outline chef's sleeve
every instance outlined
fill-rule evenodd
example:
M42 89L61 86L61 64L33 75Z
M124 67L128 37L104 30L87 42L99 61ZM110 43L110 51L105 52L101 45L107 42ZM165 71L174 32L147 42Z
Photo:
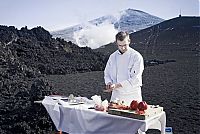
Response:
M111 74L112 70L111 72L111 59L109 56L109 58L106 65L104 72L104 77L105 83L107 86L108 83L112 83Z

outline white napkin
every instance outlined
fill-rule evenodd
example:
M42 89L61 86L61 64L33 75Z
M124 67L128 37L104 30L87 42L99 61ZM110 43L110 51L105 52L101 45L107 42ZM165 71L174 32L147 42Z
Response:
M101 104L104 108L105 109L107 109L108 105L108 100L104 100Z
M91 97L95 104L95 105L99 105L100 106L102 102L101 97L102 96L95 95Z

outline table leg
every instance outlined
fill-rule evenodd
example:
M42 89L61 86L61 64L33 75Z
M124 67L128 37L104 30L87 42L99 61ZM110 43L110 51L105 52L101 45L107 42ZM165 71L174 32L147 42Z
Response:
M139 128L138 133L139 134L147 134L144 132L142 132Z
M159 120L160 120L161 126L161 134L165 134L166 120L166 113L164 113Z

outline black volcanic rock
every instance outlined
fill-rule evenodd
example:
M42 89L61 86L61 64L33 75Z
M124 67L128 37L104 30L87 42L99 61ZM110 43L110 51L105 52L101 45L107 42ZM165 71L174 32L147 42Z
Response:
M47 133L52 131L52 127L44 128L42 126L52 126L52 124L49 120L47 115L43 114L47 111L42 107L36 107L33 101L36 100L41 100L46 95L53 94L52 88L44 79L37 69L30 67L26 66L25 64L20 62L13 54L11 50L4 44L0 42L0 99L0 119L1 117L0 124L0 133L3 134L13 133L17 134L36 133L41 133L45 128ZM39 124L36 122L42 122Z
M47 74L61 74L81 72L89 71L102 70L106 64L103 61L103 56L98 53L93 52L91 48L81 48L71 42L67 42L60 38L54 39L46 30L41 27L34 28L30 30L25 27L18 30L14 27L0 26L0 98L1 96L0 105L0 134L9 134L13 133L17 134L38 133L44 133L42 134L50 133L55 129L44 107L34 103L34 101L43 99L45 95L51 95L49 94L59 93L43 78Z
M14 27L0 26L0 41L4 44L11 50L13 54L19 61L24 63L29 67L33 67L38 69L42 74L62 74L78 72L93 71L99 70L103 70L105 65L104 61L104 57L98 53L93 52L92 49L85 47L86 48L81 48L71 42L67 42L62 39L58 38L54 39L50 34L50 33L41 27L34 28L29 30L25 27L20 30L15 29Z

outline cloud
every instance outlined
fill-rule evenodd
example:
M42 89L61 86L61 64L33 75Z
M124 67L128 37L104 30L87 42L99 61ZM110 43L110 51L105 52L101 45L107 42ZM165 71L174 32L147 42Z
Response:
M90 23L85 23L83 27L84 28L79 31L74 33L74 38L77 44L81 47L86 47L86 46L91 48L94 49L98 48L109 43L114 42L116 33L119 32L114 28L114 24L110 24L109 22L106 22L99 25L94 25Z

